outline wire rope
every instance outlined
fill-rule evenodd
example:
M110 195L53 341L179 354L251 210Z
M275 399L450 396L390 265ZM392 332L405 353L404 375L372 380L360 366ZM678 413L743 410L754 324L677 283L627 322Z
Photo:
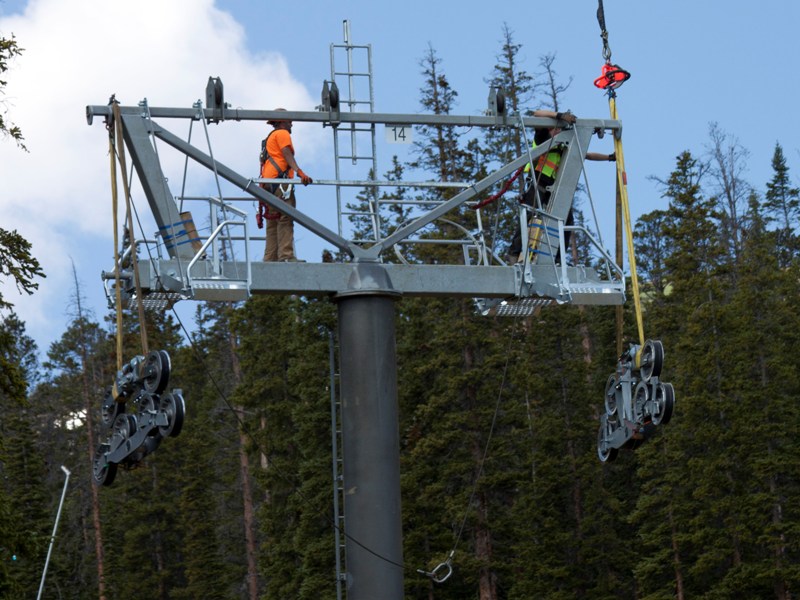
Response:
M428 576L436 582L440 583L447 579L452 571L452 562L464 531L472 503L477 491L492 440L506 383L506 379L510 361L512 344L516 333L519 319L514 319L505 354L506 358L502 374L500 386L489 430L483 452L470 494L454 544L446 559L430 572L418 568L417 572ZM442 577L437 576L437 572L447 568L447 573Z
M267 457L271 469L275 471L277 475L292 487L294 493L310 507L312 502L297 486L286 472L276 466L276 461L272 459L272 455L260 444L256 437L249 429L237 410L231 403L214 376L211 369L207 364L202 353L196 346L191 336L174 307L172 307L173 313L191 348L196 359L200 364L215 390L235 418L238 425L251 442L255 450ZM407 571L406 566L380 554L340 528L333 517L325 511L318 510L317 514L323 515L330 524L346 538L377 558Z

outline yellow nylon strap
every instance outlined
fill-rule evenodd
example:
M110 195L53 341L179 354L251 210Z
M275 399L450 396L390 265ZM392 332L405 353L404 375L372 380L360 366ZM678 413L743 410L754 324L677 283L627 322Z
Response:
M616 224L615 239L615 257L617 264L621 266L624 262L623 243L623 236L622 231L623 227L622 216L622 206L619 180L618 178L616 183L615 206L615 220ZM616 333L616 356L622 356L623 350L624 324L624 305L617 305L615 309Z
M617 173L617 183L620 196L627 243L628 254L631 271L631 281L633 290L635 310L640 343L640 347L636 357L636 365L639 366L641 351L645 341L640 294L633 243L633 237L627 189L626 174L624 166L624 157L621 136L614 135L614 139ZM609 102L611 119L618 120L615 96L609 95Z
M116 318L116 363L118 371L122 369L122 344L123 340L122 323L122 308L121 304L119 247L118 230L118 195L117 182L116 159L114 144L114 133L111 129L109 132L109 150L112 196L113 230L114 228L114 263L116 267L115 272L115 296Z
M123 128L118 104L114 104L113 108L116 131L116 139L126 204L126 217L131 244L131 257L133 268L140 326L140 332L143 354L148 355L148 343L145 318L138 266L137 250L134 233L132 212L130 200L131 196L128 182L123 135Z

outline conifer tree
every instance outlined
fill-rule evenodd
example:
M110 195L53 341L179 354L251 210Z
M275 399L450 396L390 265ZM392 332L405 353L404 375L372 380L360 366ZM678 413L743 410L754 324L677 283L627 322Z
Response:
M25 51L19 45L14 35L12 34L9 38L0 37L0 78L8 69L9 62L20 55ZM0 134L11 137L20 148L26 150L24 143L24 138L20 127L6 121L4 115L0 113ZM4 79L0 79L0 93L4 93L7 83Z
M796 526L797 513L792 506L800 491L800 448L797 443L800 426L800 414L796 401L800 384L797 355L792 349L800 315L792 299L797 289L796 270L776 268L776 255L780 250L775 234L767 230L757 197L752 194L738 282L729 304L731 328L726 353L731 356L727 377L732 380L728 411L737 421L731 428L731 454L741 473L737 478L742 484L741 493L735 501L739 519L737 525L742 541L742 562L726 572L718 587L727 593L788 600L797 585L800 572L789 557L796 553L796 537L790 533Z
M648 319L661 338L670 359L669 373L676 390L679 416L659 438L638 451L643 488L631 521L641 528L643 556L636 567L637 580L646 598L661 598L668 594L687 599L715 588L725 572L735 572L744 564L747 537L736 507L747 490L745 461L737 460L739 421L743 416L735 374L731 336L736 323L726 306L733 284L732 268L738 259L730 239L730 231L718 223L730 219L730 214L715 210L716 198L705 198L700 183L704 167L686 151L678 157L676 168L668 179L665 194L671 203L661 231L668 254L663 262L666 285L662 295L654 294L648 306Z
M283 597L313 598L328 594L334 584L334 562L330 433L330 413L328 349L329 332L333 325L333 307L325 300L275 297L252 298L235 316L235 330L239 336L243 383L236 391L235 402L246 410L248 417L246 422L255 459L261 466L255 474L264 495L258 515L264 549L260 567L267 594Z
M112 486L100 488L101 516L106 564L106 582L109 598L145 596L155 598L167 598L173 588L180 589L184 580L180 557L183 531L179 528L179 502L180 492L176 484L176 473L191 464L191 457L185 455L177 438L164 440L157 450L131 469L121 467ZM174 361L180 342L177 325L170 315L147 311L144 322L125 318L123 322L123 361L130 361L134 356L146 354L142 339L147 339L147 351L165 350ZM169 390L181 387L180 379L173 374L169 381ZM98 429L98 440L109 435L108 429ZM110 374L101 381L104 386L110 385L114 378ZM104 353L108 359L115 355L110 349ZM102 397L99 392L96 404L99 408ZM190 399L186 411L191 410ZM133 406L126 406L126 410L133 410ZM113 340L108 339L109 348Z
M497 57L497 61L488 80L490 87L501 90L505 99L505 113L511 115L519 115L530 114L536 87L533 77L523 69L520 53L523 46L515 41L514 34L507 24L503 24L501 50ZM503 165L527 152L532 139L528 139L520 128L499 127L488 129L484 135L485 153L485 168L488 173L492 165ZM498 201L484 209L485 213L491 216L485 226L492 224L496 230L496 239L489 239L492 246L499 250L506 245L513 235L517 222L517 204L524 191L524 179L519 177L516 184Z
M375 234L372 213L380 207L379 215L380 223L379 237L386 237L407 222L412 211L408 206L403 204L407 197L408 189L399 185L387 191L378 192L377 186L366 186L356 197L357 203L347 205L352 212L348 217L354 229L354 240L371 239ZM404 167L396 155L392 157L392 168L383 175L387 182L401 182L403 177ZM368 179L374 179L373 172L369 172Z
M777 141L771 162L774 177L767 183L767 190L765 196L764 209L778 221L780 229L790 230L795 227L800 217L800 189L792 187L789 174L789 168L781 145Z
M781 145L777 142L771 162L773 175L767 186L764 204L765 211L778 223L778 242L780 249L779 257L781 266L786 266L797 253L798 247L797 236L795 231L800 220L800 189L791 185L788 165Z
M475 170L477 166L474 155L480 149L473 143L468 151L463 145L462 134L456 127L440 125L418 125L418 137L414 143L415 159L408 164L409 169L426 173L426 177L442 182L473 180L477 174ZM421 62L423 79L420 103L425 112L437 115L449 115L455 107L458 94L451 86L442 66L442 61L430 44ZM462 205L418 234L419 238L430 240L456 240L464 238L463 228L469 231L474 230L476 219L474 211ZM463 264L463 247L458 243L435 243L414 245L404 244L403 249L408 262L436 262L448 264ZM434 187L424 189L412 198L427 209L456 195L458 189Z
M662 234L668 217L666 211L656 210L642 216L636 223L634 234L634 241L637 269L640 275L642 286L646 291L652 290L656 298L664 295L667 282L665 278L665 260L669 252Z
M426 170L436 175L440 181L458 181L460 174L460 166L464 154L459 142L460 137L455 127L439 125L417 125L422 138L414 143L417 158L410 164L414 168ZM451 86L442 67L442 61L433 47L429 45L426 54L420 62L425 83L421 89L421 106L426 112L437 115L449 115L455 106L458 93ZM435 189L426 194L433 199L446 198L454 194Z
M11 598L34 597L37 591L43 558L46 554L49 534L51 502L47 491L47 469L38 429L40 420L26 394L28 383L35 380L36 356L36 345L26 334L24 324L12 313L0 322L0 354L5 364L14 366L18 377L8 381L9 385L0 392L0 411L4 417L0 421L0 596Z

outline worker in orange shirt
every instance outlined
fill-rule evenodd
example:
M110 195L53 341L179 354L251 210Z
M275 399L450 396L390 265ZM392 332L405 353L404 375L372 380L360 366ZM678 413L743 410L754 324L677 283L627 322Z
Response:
M267 137L265 145L266 152L261 171L261 178L281 178L292 179L296 174L304 186L314 182L312 178L305 174L297 164L291 135L292 121L272 119L266 122L275 128ZM299 262L295 255L294 246L294 222L289 216L268 207L266 217L267 221L266 246L263 260L267 262L281 261L286 262ZM291 206L296 208L296 201L293 184L287 183L262 184L265 189ZM282 107L275 111L286 111Z

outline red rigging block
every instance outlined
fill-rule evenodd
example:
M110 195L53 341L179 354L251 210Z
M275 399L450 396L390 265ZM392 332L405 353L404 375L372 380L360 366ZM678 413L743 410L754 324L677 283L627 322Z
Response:
M601 71L601 76L594 80L594 85L601 89L615 89L619 87L630 78L631 74L618 66L610 63L603 64Z

